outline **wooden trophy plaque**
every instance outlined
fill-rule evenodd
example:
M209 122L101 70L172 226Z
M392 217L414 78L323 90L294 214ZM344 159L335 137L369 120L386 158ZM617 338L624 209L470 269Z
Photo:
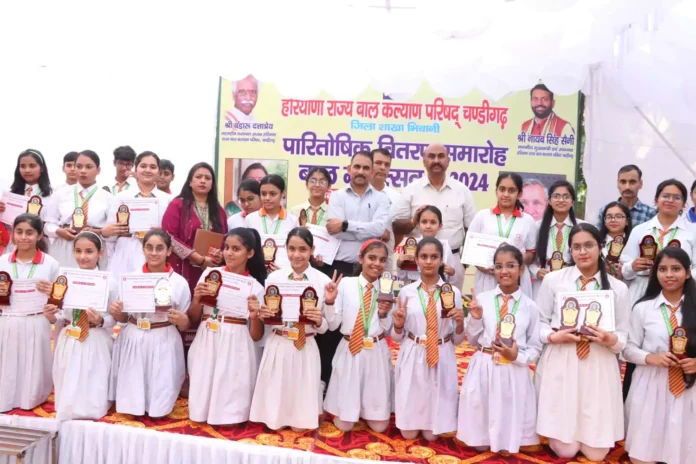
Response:
M563 254L559 251L554 251L551 256L551 258L549 261L549 267L550 271L557 271L563 268L565 263L564 261Z
M586 336L590 336L594 335L587 329L589 327L593 329L597 327L602 316L602 312L600 303L593 301L589 303L585 313L584 321L578 332L578 334Z
M33 195L29 200L27 207L27 213L39 216L43 207L42 198L37 195Z
M515 321L515 317L512 313L507 313L503 318L500 323L499 330L499 334L503 344L508 347L512 347L513 343L514 332L516 325Z
M278 286L274 285L269 285L266 290L264 297L264 304L273 314L273 316L264 320L264 324L269 325L279 325L283 323L282 318L282 301L283 297L280 293Z
M304 226L306 225L308 221L308 217L306 209L302 208L299 214L299 222L300 226Z
M77 233L81 232L85 226L86 218L83 208L79 207L77 209L76 207L72 216L72 229Z
M217 299L220 289L222 282L222 276L220 271L216 270L212 270L205 278L205 283L209 286L210 294L201 297L201 304L209 307L214 308L217 306Z
M10 306L10 300L12 285L12 280L8 272L2 271L0 274L0 306Z
M269 238L264 241L263 247L263 252L265 264L268 265L274 262L276 256L277 250L276 243L274 239Z
M671 353L675 355L679 359L683 359L687 358L686 352L687 348L688 340L686 329L682 327L676 327L673 332L670 338L670 349Z
M651 235L647 235L643 237L640 243L640 257L648 259L654 261L656 257L657 253L657 245L653 236Z
M440 288L441 314L441 318L448 318L450 311L455 308L455 294L452 287L450 283L445 283Z
M577 328L579 311L579 303L576 298L570 298L566 299L561 310L561 330L569 329L573 329Z
M681 248L681 242L677 239L673 239L668 243L668 247L672 247Z
M317 307L319 301L316 290L312 286L305 288L305 289L300 297L300 309L299 322L305 324L313 324L314 322L307 318L304 313L306 309L313 309Z
M621 253L625 245L623 236L617 236L610 245L609 250L607 256L607 262L610 264L618 264L620 260Z
M48 299L47 303L54 305L60 309L64 308L63 307L63 301L68 288L67 277L63 275L60 275L53 284L52 287L51 293Z
M379 290L378 301L383 301L392 302L394 297L393 294L393 290L394 282L391 273L387 271L383 273L383 274L379 280Z

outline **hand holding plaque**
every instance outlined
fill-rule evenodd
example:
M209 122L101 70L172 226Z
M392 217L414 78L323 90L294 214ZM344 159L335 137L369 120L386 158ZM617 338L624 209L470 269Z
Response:
M648 259L654 261L656 257L657 253L657 245L653 236L651 235L645 235L641 241L640 246L640 257Z
M682 327L676 327L673 332L670 338L670 352L675 355L679 360L687 358L686 352L688 343L688 339L686 329Z
M561 330L572 329L577 328L579 311L579 304L576 298L568 298L565 302L561 310Z
M83 208L79 207L77 209L76 207L72 216L72 229L77 233L81 232L86 225L86 216L84 212Z
M563 254L559 251L554 251L551 256L549 263L549 269L552 271L557 271L563 268L565 263L564 261Z
M619 263L620 257L623 249L625 245L623 236L619 235L620 236L615 237L611 244L610 244L608 253L606 258L607 262L611 264L615 264Z
M123 204L118 207L116 217L116 221L117 225L121 226L125 226L129 227L130 219L130 211L128 205Z
M202 296L200 301L202 305L208 306L213 308L217 306L217 297L219 293L222 282L222 277L220 271L213 270L206 276L205 281L209 288L210 294Z
M450 283L446 283L441 286L440 291L440 297L442 310L441 311L441 316L444 320L444 318L448 318L450 311L455 308L455 294Z
M274 262L276 257L277 249L275 240L269 238L264 242L263 249L264 261L267 266Z
M498 330L499 337L502 342L502 344L508 347L512 347L513 343L514 331L516 326L515 319L515 315L509 313L504 316L500 322L499 331Z
M382 276L379 281L379 290L378 301L383 301L392 302L394 297L393 296L393 286L394 282L392 276L390 272L384 272Z
M264 324L271 325L278 325L282 324L282 296L277 285L269 285L266 289L264 297L264 304L273 315L272 317L264 319Z
M67 277L64 275L60 275L53 284L51 292L47 302L49 304L55 305L57 308L62 309L63 305L64 298L68 288Z
M308 310L316 309L319 300L317 294L316 290L310 286L305 289L300 297L300 307L299 322L306 324L313 324L314 322L305 315L305 311Z
M590 302L585 312L585 316L583 324L577 333L581 335L588 336L593 336L594 334L586 329L589 327L594 329L598 327L600 320L602 316L602 312L600 303L594 301Z
M155 312L162 313L167 313L172 307L172 295L173 291L171 283L168 278L161 278L156 284L154 290L155 308Z
M2 271L0 274L0 306L10 306L10 298L12 286L12 280L10 276L7 272Z

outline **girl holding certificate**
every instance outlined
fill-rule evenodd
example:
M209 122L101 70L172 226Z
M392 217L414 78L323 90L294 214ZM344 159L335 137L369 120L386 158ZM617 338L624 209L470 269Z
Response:
M457 364L454 345L462 343L465 337L461 292L454 286L448 285L443 288L442 267L443 246L436 238L423 238L417 245L416 258L422 277L415 282L404 287L400 290L398 305L392 316L394 322L391 336L394 341L401 344L395 372L395 411L396 425L405 439L412 440L421 432L424 438L429 441L436 440L440 434L457 431L458 378L457 373Z
M201 322L188 355L189 381L189 415L192 420L213 425L225 425L241 423L248 420L257 374L257 354L254 342L262 339L264 331L263 325L258 316L259 304L263 300L266 272L259 234L254 229L236 228L226 234L223 252L225 267L206 269L194 291L193 298L188 314L192 321ZM251 289L244 307L236 308L239 314L233 315L221 314L214 302L205 304L206 299L214 296L211 291L216 282L205 280L212 271L218 272L222 271L253 278ZM219 279L221 274L214 274Z
M40 249L43 245L43 223L39 217L31 214L21 214L13 221L13 241L16 246L15 251L0 257L0 357L0 412L5 412L15 408L30 410L47 400L53 385L51 374L52 361L51 342L52 329L51 325L42 312L46 297L39 294L40 290L51 286L58 276L59 268L57 261ZM22 304L17 304L15 292L23 286ZM28 279L41 281L30 288L26 287Z
M107 238L107 244L111 244L110 254L108 258L108 270L116 277L123 273L138 272L146 262L143 256L141 239L144 235L144 232L129 234L129 224L118 223L118 214L122 200L137 198L156 198L158 202L158 221L161 225L163 215L168 205L170 196L156 188L156 184L159 174L159 157L154 153L146 151L138 155L135 160L135 169L137 181L136 185L116 195L111 201L107 219L107 225L102 228L102 235ZM129 217L136 213L130 211Z
M508 243L517 247L523 253L525 265L534 261L536 244L536 230L533 218L529 215L523 212L524 208L519 199L522 191L523 182L518 173L504 173L499 175L496 184L497 207L479 211L474 218L468 231L478 233L495 236L505 239ZM476 293L481 293L496 288L493 266L489 268L478 267L475 277L474 286ZM532 286L529 272L525 268L521 278L521 288L524 295L532 296Z
M542 220L535 223L538 237L536 247L537 257L529 267L533 280L533 292L535 298L538 293L544 278L550 272L561 269L571 262L570 249L568 243L568 236L572 228L583 221L576 219L573 206L576 196L574 187L568 181L562 180L553 183L549 189L549 199Z
M116 412L140 416L146 414L154 418L168 415L172 411L185 377L184 353L181 334L191 325L185 312L192 301L187 281L174 271L167 261L172 252L172 243L169 234L160 229L153 229L146 234L143 240L145 263L142 267L142 273L162 273L167 275L169 286L165 288L171 307L168 311L151 313L124 313L122 301L116 300L110 304L110 313L123 327L114 344L113 351L109 399L116 402Z
M67 186L57 191L51 203L47 209L45 230L48 237L54 238L51 248L51 255L64 267L78 267L74 255L74 241L77 234L83 230L91 230L99 235L107 220L107 213L112 196L97 185L96 180L97 176L100 172L100 158L96 153L90 150L85 150L78 155L75 162L75 168L78 174L78 183L73 186ZM106 258L105 253L100 253L100 269L106 269Z
M416 215L416 221L422 237L426 237L437 238L437 235L443 226L443 220L441 210L435 206L429 205L418 211ZM397 255L398 279L407 284L412 283L420 278L420 274L415 263L415 256L408 256L404 254L406 237L394 251ZM444 274L447 281L456 282L463 277L464 268L456 260L448 247L444 247L445 255L444 260Z
M392 282L381 282L380 278L384 272L388 254L387 246L378 239L370 239L363 243L359 253L361 268L360 276L343 278L338 285L335 305L325 305L325 313L330 331L340 328L342 336L333 360L333 368L324 403L324 409L333 415L336 427L345 432L349 432L361 417L373 431L380 433L386 431L393 408L393 369L389 349L384 337L392 325L389 315L392 305L391 301L378 301L380 290L384 288L391 293ZM325 294L327 300L333 295Z
M610 274L623 281L621 269L621 254L630 236L632 229L632 222L630 211L626 205L617 201L613 201L606 205L603 212L600 234L602 241L602 253L607 263Z
M540 444L536 431L536 394L528 365L536 362L541 352L541 346L538 335L538 309L536 303L529 297L522 294L519 281L524 266L522 253L514 246L505 245L497 249L494 256L495 275L498 285L496 289L464 299L469 300L466 333L470 344L478 349L470 361L462 386L459 403L457 438L465 443L482 451L489 448L494 452L506 451L510 453L517 453L520 447Z
M306 181L306 185L309 195L308 201L296 206L291 209L293 214L299 218L303 210L305 211L307 224L313 224L325 227L328 219L327 215L328 209L328 205L326 201L326 192L330 189L332 184L330 175L327 169L315 166L311 168L307 174Z
M291 266L274 272L268 276L266 283L294 281L305 282L316 291L317 305L304 310L303 314L312 324L286 322L282 325L268 326L269 332L260 366L251 408L250 421L263 423L274 431L287 426L298 432L319 427L318 418L322 414L321 363L315 335L326 332L328 324L322 313L323 304L335 304L337 285L342 280L334 275L333 280L309 265L314 252L313 236L309 230L298 227L289 232L286 243L287 253ZM262 320L274 315L263 304L259 312Z
M635 227L622 253L623 263L622 271L624 280L628 283L631 296L631 302L634 303L644 295L650 273L656 254L667 246L676 246L682 248L693 262L696 249L696 237L692 226L681 213L685 207L687 196L687 190L683 183L675 179L668 179L658 185L655 196L655 200L657 207L657 215L650 220Z
M696 440L693 431L696 426L696 390L693 386L696 379L696 284L691 273L691 261L685 251L674 247L666 247L657 256L645 295L635 306L632 313L628 343L623 353L625 358L637 365L625 405L627 422L626 448L632 463L664 462L668 464L688 464L696 462Z
M59 319L66 324L66 329L58 331L53 362L53 381L55 385L55 406L57 419L62 420L85 419L99 419L107 414L110 404L108 393L111 366L112 330L115 322L113 317L106 312L101 313L94 309L76 310L65 308L61 311L58 307L52 304L47 304L44 309L44 314L51 324L56 324ZM94 231L82 231L72 240L74 259L79 269L92 271L98 270L99 260L104 254L102 240ZM109 280L109 303L118 300L118 283L113 279Z
M591 461L602 461L614 444L624 436L624 421L620 371L616 356L625 348L630 321L630 295L624 283L608 275L601 252L599 232L593 225L582 223L572 228L569 234L571 258L574 265L546 275L536 300L539 308L540 340L545 345L535 375L538 402L537 433L549 438L549 445L560 458L571 459L580 451ZM559 292L599 291L612 291L615 332L608 332L596 326L586 328L593 335L579 336L576 332L585 321L570 306L561 308ZM611 317L611 314L602 314L602 318Z
M251 213L259 210L261 207L260 186L257 180L251 178L242 180L237 190L238 204L243 210L234 214L227 219L228 230L238 227L246 227L245 218Z
M283 207L280 203L286 194L284 179L278 175L272 174L264 177L260 182L260 188L262 205L261 209L246 216L246 227L252 228L258 231L262 235L266 236L268 235L285 238L288 233L294 228L299 226L298 218ZM269 266L270 271L278 270L280 268L272 262Z

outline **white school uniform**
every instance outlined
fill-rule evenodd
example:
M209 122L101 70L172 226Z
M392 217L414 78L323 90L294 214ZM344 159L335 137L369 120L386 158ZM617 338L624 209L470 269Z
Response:
M307 429L314 429L318 427L318 418L322 413L322 392L320 384L321 365L319 352L314 335L325 333L328 329L328 322L323 318L319 328L312 324L305 325L306 343L301 351L294 346L294 340L278 335L276 331L282 331L282 326L266 326L267 339L261 362L251 405L250 418L252 422L263 423L275 430L285 426ZM318 299L318 308L324 308L324 288L331 280L325 275L310 266L304 273L308 280L307 285L311 285L316 290ZM274 272L268 276L266 283L287 282L290 276L297 277L290 266ZM293 322L287 322L284 326L293 327Z
M234 214L228 218L227 222L228 226L228 230L232 230L234 228L243 227L247 227L245 220L246 215L243 211L238 213Z
M343 338L339 344L332 362L332 370L323 409L345 422L357 422L360 418L371 421L384 421L389 419L393 409L393 370L390 352L385 339L375 341L372 349L364 348L353 357L349 349L349 341ZM343 336L351 336L358 314L361 314L361 301L359 287L364 291L368 282L362 274L358 277L342 278L338 288L338 296L333 306L326 306L325 313L330 330L335 330L340 327L340 331ZM377 338L388 333L392 322L390 313L384 318L379 318L377 307L369 322L368 337ZM379 281L374 281L372 290L374 299L378 291ZM371 310L365 307L366 312Z
M112 199L111 195L97 186L96 184L83 190L82 185L78 184L74 186L67 186L55 193L46 214L45 234L53 240L51 247L51 254L59 263L63 267L74 268L78 267L73 255L74 242L66 240L57 236L56 232L58 228L72 228L72 217L76 207L82 207L83 203L79 195L82 194L83 198L87 198L94 189L94 192L88 201L87 226L100 229L106 225L109 206ZM100 269L107 269L107 258L106 253L99 263Z
M452 253L447 240L442 240L441 242L443 246L443 263L452 267L455 271L454 275L448 277L447 281L455 286L459 278L463 279L463 273L464 269ZM414 270L402 269L397 265L398 273L397 271L398 280L402 281L406 285L412 283L420 278L420 272L418 269ZM398 256L405 253L404 247L406 238L404 238L394 251L394 261L398 262ZM417 239L419 243L422 237Z
M130 321L125 324L115 342L113 347L111 377L109 391L109 399L116 402L116 412L140 416L146 413L153 417L167 416L172 411L185 377L185 364L182 337L175 325L145 330ZM191 295L187 281L180 275L170 269L169 278L172 288L172 309L184 312L190 307ZM136 318L145 317L152 323L168 322L168 313L128 314Z
M121 237L113 236L105 239L109 251L108 266L108 270L116 278L122 274L136 272L140 271L145 263L145 259L142 249L142 243L138 237L134 236L130 237L125 236ZM129 189L124 191L111 200L107 218L107 224L112 224L116 223L118 209L121 204L120 199L140 198L140 192L137 185ZM171 199L170 195L157 189L153 189L152 195L159 200L159 222L161 226L163 216Z
M129 176L124 182L121 187L121 191L119 191L119 184L114 178L111 182L106 184L101 187L105 192L104 187L108 188L109 190L107 193L114 197L125 191L136 189L134 190L138 190L137 181L134 177Z
M533 217L516 209L513 214L508 220L502 215L498 206L494 208L482 210L477 212L468 231L471 232L503 237L508 236L509 244L516 247L524 254L528 251L535 251L536 245L536 230ZM477 270L475 276L474 287L477 294L494 289L497 284L494 276L485 274ZM520 284L522 293L532 297L532 286L529 270L525 267ZM498 225L498 218L500 218L500 231ZM506 233L511 226L509 234Z
M635 260L640 257L640 244L645 236L652 235L657 245L659 242L659 231L663 229L657 215L647 222L640 224L633 229L627 243L622 252L622 260L623 264L622 271L623 277L629 287L632 305L639 300L645 293L647 287L650 270L637 272L633 270L632 265ZM681 216L665 230L673 230L664 236L663 245L658 247L658 252L673 239L679 240L681 248L688 254L692 261L692 270L696 270L696 264L693 259L696 255L696 231L683 215Z
M552 217L546 249L546 263L543 264L539 262L538 253L533 263L529 265L529 269L532 279L533 295L536 299L543 280L538 280L536 277L539 270L544 268L549 270L549 261L554 251L556 251L556 242L557 224L563 224L562 233L564 237L563 243L559 250L562 254L565 265L570 267L571 259L571 251L568 243L568 239L570 231L574 225L568 215L563 222L559 223ZM542 219L535 222L535 226L537 241L539 236L542 223ZM586 222L576 218L576 225Z
M258 365L256 348L249 332L248 322L244 325L220 322L218 332L213 332L203 321L199 326L194 340L188 352L188 365L190 386L189 391L189 417L196 422L206 422L212 425L234 424L248 421L256 381ZM255 295L262 304L265 288L254 279L251 295ZM213 315L213 308L208 306L203 306L203 314ZM198 283L203 282L212 269L205 269ZM215 268L222 271L225 267Z
M536 431L536 394L529 366L537 361L541 351L538 327L538 309L535 302L518 288L508 303L508 314L512 314L516 303L514 338L518 347L518 358L507 365L496 365L491 354L479 350L473 355L464 378L459 399L457 438L472 447L489 446L493 452L506 451L516 454L521 446L537 445L539 441ZM490 348L496 337L498 324L495 300L504 294L499 286L476 297L483 308L482 319L475 319L469 315L466 322L466 333L469 343L476 348Z
M35 315L18 315L12 313L12 296L10 296L10 310L4 309L0 315L0 411L5 412L15 408L30 410L47 400L53 386L51 371L52 362L51 341L51 324L41 312ZM7 272L12 280L29 279L46 280L52 282L59 276L59 266L57 261L45 253L38 251L33 261L28 263L17 261L15 253L0 256L0 271Z
M37 183L32 185L26 184L25 189L25 196L31 196L39 195L42 200L42 207L39 215L45 222L48 211L51 206L52 198L56 192L54 189L51 195L44 195ZM10 241L1 254L10 254L15 250L15 246L11 239L13 232L13 225L4 225L10 235ZM48 249L47 249L46 253L50 254L50 247L51 241L44 237L44 242ZM29 193L31 187L31 195Z
M624 436L623 400L621 379L617 355L622 351L626 344L630 315L630 298L628 290L624 283L608 275L611 289L614 293L616 335L619 339L613 347L609 348L591 342L589 356L583 361L576 356L576 343L548 344L548 335L561 325L561 314L556 302L558 292L577 292L581 274L577 267L572 266L549 274L544 278L539 294L535 299L539 308L540 339L544 347L535 375L538 403L537 434L569 444L576 441L595 448L610 448ZM588 285L587 290L592 291L596 288L595 281ZM600 272L593 276L601 287Z
M266 214L263 208L247 215L244 220L245 220L246 227L256 229L260 235L277 235L285 238L292 229L299 226L299 221L297 217L282 207L279 215L273 218ZM264 225L264 217L265 219L265 228Z
M436 435L457 431L458 382L457 363L454 346L461 344L465 338L465 331L458 335L455 331L455 324L451 319L441 319L441 298L437 300L438 336L442 339L452 336L452 340L439 345L439 362L435 367L429 367L426 361L426 348L410 338L409 334L425 340L426 334L426 317L419 298L418 289L421 285L421 279L400 289L399 297L407 301L406 322L400 335L393 329L390 335L394 341L401 344L395 371L395 410L396 426L401 430L427 430ZM461 291L453 287L455 307L459 309L462 305ZM440 279L437 285L441 286L445 282ZM424 292L425 302L429 296Z
M696 427L696 387L689 388L677 399L669 390L669 368L646 365L647 354L670 352L670 338L660 305L669 303L661 293L657 298L639 303L633 308L628 343L623 353L626 360L637 365L633 376L629 393L625 403L625 415L627 423L626 443L625 447L630 457L648 462L656 461L671 464L690 464L696 462L696 437L693 432ZM683 318L681 308L676 311L677 322L681 325ZM670 313L667 307L666 312L669 318Z
M112 331L115 321L108 311L108 305L119 298L119 288L117 280L111 278L109 282L109 295L107 308L94 308L105 318L102 327L90 327L87 338L81 342L65 333L67 329L58 331L53 364L53 379L55 386L55 399L56 419L61 420L86 419L99 419L107 414L111 403L108 398L113 344ZM67 326L71 325L73 318L73 311L65 307L57 317Z

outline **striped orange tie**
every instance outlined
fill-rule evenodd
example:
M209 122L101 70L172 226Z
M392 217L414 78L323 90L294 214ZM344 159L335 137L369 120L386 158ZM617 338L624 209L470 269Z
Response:
M310 207L311 211L312 209L311 224L317 225L317 217L318 211L321 209L318 207Z
M506 316L508 312L508 308L509 300L513 297L509 295L501 295L503 294L499 295L500 299L502 299L502 304L500 308L500 320L502 321L505 316ZM499 332L500 326L499 328L498 326L498 334Z
M125 181L121 183L117 183L118 188L117 192L120 193L123 191L125 184L126 186L127 181Z
M84 225L87 226L88 215L89 203L89 199L88 201L83 203L82 206L83 213L84 217ZM84 191L80 193L80 199L84 201Z
M685 387L682 368L678 367L669 367L668 382L669 390L674 396L676 398L680 397L685 392ZM667 305L670 311L670 324L673 332L678 326L678 322L676 316L676 312L679 308L681 304L674 307Z
M364 324L362 312L359 309L356 319L349 343L349 349L352 355L358 354L363 349L364 329ZM371 310L372 296L372 283L367 283L363 297L363 305L365 312L368 317Z
M294 328L297 328L299 332L298 334L298 338L294 341L294 345L297 350L302 350L304 347L306 343L306 336L305 325L300 323L294 323Z
M576 353L577 357L581 360L585 360L589 356L590 350L590 342L587 340L582 340L576 344ZM586 291L587 285L596 280L593 278L587 279L581 276L580 278L581 282L581 286L580 291Z
M79 315L76 325L81 329L79 340L81 342L87 338L89 330L89 322L88 317L86 311L82 310Z
M426 361L429 366L433 367L437 365L439 361L438 326L438 320L436 303L434 297L434 292L428 291L426 287L423 284L423 289L428 292L428 300L426 312Z
M26 192L26 196L28 197L32 196L33 190L33 189L31 186L27 188Z
M664 247L664 237L672 231L672 229L670 229L665 231L659 230L659 237L658 239L660 244L663 249Z
M562 249L563 243L563 229L565 225L561 223L557 223L556 226L557 230L556 237L556 249L560 251Z

